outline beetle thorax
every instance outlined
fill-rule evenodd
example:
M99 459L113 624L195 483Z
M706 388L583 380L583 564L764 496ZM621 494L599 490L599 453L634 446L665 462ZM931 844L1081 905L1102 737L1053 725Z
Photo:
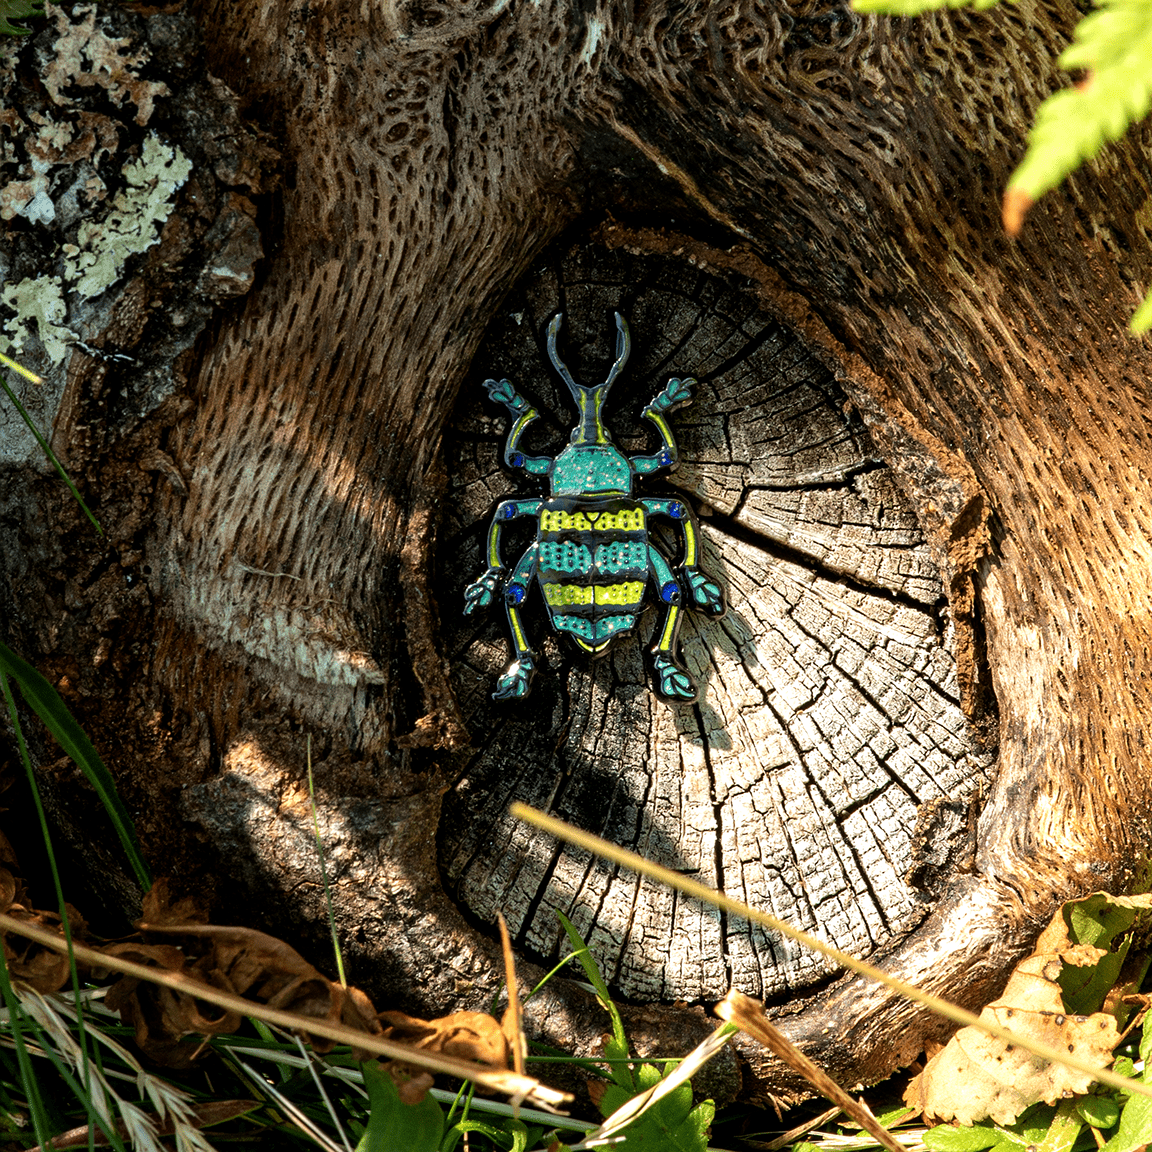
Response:
M571 444L556 457L551 477L552 495L581 496L630 495L632 486L632 472L628 460L616 446L609 442L596 444Z

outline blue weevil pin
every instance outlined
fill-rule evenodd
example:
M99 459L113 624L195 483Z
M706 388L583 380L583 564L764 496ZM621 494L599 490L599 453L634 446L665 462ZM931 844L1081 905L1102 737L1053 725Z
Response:
M627 457L613 443L601 419L605 398L630 356L630 336L626 320L617 312L616 360L604 383L591 387L579 386L557 354L556 341L564 314L558 313L549 323L547 345L550 360L576 401L579 418L568 445L555 457L525 455L518 445L538 413L506 380L484 382L490 398L506 407L513 417L504 452L506 466L550 479L551 497L503 501L495 511L487 542L487 570L464 591L466 615L489 605L502 594L516 658L497 682L494 700L522 698L529 694L536 661L521 620L521 609L534 577L538 581L554 630L567 634L584 653L600 656L633 630L645 605L650 577L665 608L664 621L652 650L658 696L671 703L694 702L698 689L676 654L681 611L687 603L715 618L725 613L724 592L699 565L699 531L691 508L682 500L659 497L632 498L634 479L676 467L678 451L665 415L690 401L693 379L673 379L642 411L661 436L660 451ZM536 538L509 574L499 550L502 526L521 516L537 518ZM683 545L682 561L674 569L648 533L649 518L665 517L679 530Z

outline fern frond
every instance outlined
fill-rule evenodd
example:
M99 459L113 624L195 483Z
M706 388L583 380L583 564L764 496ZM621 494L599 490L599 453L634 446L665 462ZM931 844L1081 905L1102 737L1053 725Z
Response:
M1085 160L1094 157L1106 143L1118 139L1132 124L1144 118L1152 104L1152 0L1101 0L1099 10L1084 18L1076 28L1074 43L1059 57L1062 68L1089 70L1089 75L1081 85L1054 93L1039 107L1025 156L1009 180L1008 192L1032 201L1057 185Z
M996 5L1000 0L852 0L852 9L863 14L879 13L894 16L915 16L946 8L959 8L968 7L978 11L986 10Z
M1152 291L1150 291L1132 317L1129 323L1129 331L1134 335L1140 335L1152 330Z

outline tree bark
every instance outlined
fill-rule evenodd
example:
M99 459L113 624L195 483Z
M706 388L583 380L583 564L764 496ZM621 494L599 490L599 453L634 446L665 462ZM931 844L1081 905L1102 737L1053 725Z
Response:
M790 1002L790 1032L836 1075L866 1081L914 1057L939 1024L854 979L817 990L826 969L618 877L591 882L584 863L503 826L494 805L513 795L566 802L604 773L632 807L572 806L613 833L773 905L789 890L802 918L937 992L977 1004L1061 898L1145 881L1150 789L1138 767L1148 698L1147 347L1122 331L1148 272L1147 185L1133 139L1033 209L1020 243L1002 237L997 202L1038 100L1064 81L1054 62L1078 14L1072 3L1037 3L902 22L860 18L836 4L642 5L229 4L196 3L210 68L274 136L286 164L281 194L263 215L270 255L241 309L223 316L188 388L193 402L155 432L174 477L148 506L148 626L156 640L128 706L137 761L114 760L155 851L192 820L211 846L178 836L176 880L201 882L214 852L230 863L215 892L227 907L273 892L267 923L317 936L320 903L300 781L312 733L325 835L337 873L341 920L369 987L403 987L407 1006L472 1006L497 982L482 923L518 882L493 884L501 859L520 879L520 946L539 961L554 947L543 919L555 894L610 893L605 921L586 916L590 942L608 950L617 987L638 1001L707 1000L729 981ZM685 633L686 655L710 681L696 711L669 710L648 696L638 641L590 670L550 653L525 718L493 711L485 693L506 656L496 624L464 632L455 595L474 575L477 535L508 482L495 465L499 435L477 386L485 371L549 393L538 328L563 299L572 315L574 364L610 358L604 316L625 299L644 354L614 427L623 441L659 369L703 379L694 407L675 417L689 457L675 482L704 509L712 558L724 565L733 611L724 623ZM578 990L558 984L534 1009L539 1031L586 1048L600 1026ZM695 290L697 314L726 322L731 342L694 336L671 364L675 272L721 288ZM751 1092L788 1100L800 1090L771 1062L751 1055ZM780 866L797 798L808 788L809 853ZM874 753L895 730L912 733L898 765ZM792 694L808 669L822 669L816 707ZM40 656L62 663L70 642L42 639ZM822 706L845 723L803 735ZM569 425L565 406L553 404L553 448ZM54 440L70 446L77 429L62 412ZM809 389L808 409L773 404Z

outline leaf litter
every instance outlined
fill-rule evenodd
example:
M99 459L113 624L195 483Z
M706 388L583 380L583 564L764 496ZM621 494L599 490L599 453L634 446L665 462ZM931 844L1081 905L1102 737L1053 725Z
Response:
M1145 942L1152 919L1152 896L1116 897L1098 893L1063 905L1038 940L1033 954L1019 962L1001 996L984 1008L980 1018L1061 1051L1104 1071L1113 1062L1113 1051L1120 1042L1138 998L1134 996L1148 965L1148 954L1132 945ZM1095 1078L1084 1072L1043 1060L1001 1038L970 1027L960 1029L910 1083L904 1098L928 1119L970 1125L987 1118L1002 1126L1012 1124L1030 1107L1041 1102L1052 1105L1090 1092Z
M251 929L211 925L191 900L170 902L166 883L158 882L146 899L137 940L76 949L80 967L95 977L128 963L137 966L109 990L108 1001L134 1029L138 1043L154 1060L172 1067L187 1067L205 1046L204 1038L234 1030L255 1005L294 1015L293 1026L322 1052L359 1034L367 1049L402 1042L412 1054L385 1067L405 1102L419 1102L432 1080L414 1053L437 1054L456 1065L507 1070L523 1040L517 1029L518 1005L511 1004L502 1022L482 1013L460 1012L429 1021L375 1008L362 991L330 980L281 940ZM1099 893L1063 906L1038 941L1034 953L1018 965L1000 998L985 1008L980 1018L1104 1071L1122 1039L1146 1014L1148 998L1136 994L1148 966L1146 947L1152 922L1152 896L1114 897ZM905 1099L929 1120L952 1122L927 1134L928 1147L951 1150L1020 1145L1023 1137L1003 1130L1036 1104L1054 1106L1044 1127L1022 1145L1044 1152L1069 1152L1083 1128L1110 1127L1103 1114L1119 1118L1119 1131L1103 1146L1104 1152L1132 1152L1152 1137L1152 1111L1141 1098L1121 1093L1111 1110L1102 1096L1089 1096L1093 1075L1036 1057L1005 1038L963 1027L910 1084ZM69 978L67 956L60 956L60 916L32 908L9 846L0 839L0 908L4 908L4 947L13 975L43 994L63 988ZM84 921L68 907L73 939L82 942L89 933ZM623 1095L660 1095L643 1075ZM155 985L141 976L148 969L170 978ZM610 1124L594 1136L611 1139L619 1129ZM989 1119L998 1127L974 1132L970 1126ZM954 1145L947 1132L974 1136ZM25 930L40 940L21 939Z

